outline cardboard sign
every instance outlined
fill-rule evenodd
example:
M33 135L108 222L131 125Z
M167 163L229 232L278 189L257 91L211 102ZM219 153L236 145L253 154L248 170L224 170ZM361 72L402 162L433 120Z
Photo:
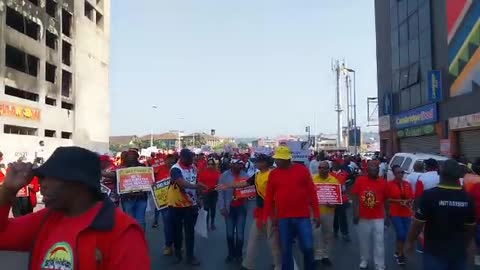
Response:
M323 205L330 204L341 204L343 203L342 196L341 185L339 184L315 184L318 198L319 202L319 204Z
M168 189L171 181L170 177L165 179L161 180L153 184L152 183L151 190L152 196L156 207L158 211L159 210L166 208L168 205L167 199L168 191Z
M154 181L154 177L153 168L149 167L131 167L129 168L120 169L116 171L117 175L117 188L118 194L123 194L135 192L149 192Z
M255 185L251 185L243 188L236 188L234 192L234 195L236 199L245 199L252 198L256 197L257 193L256 190Z
M286 144L289 148L292 154L292 161L301 164L303 163L306 166L310 165L309 164L309 159L310 153L309 146L310 146L308 142L296 141L287 141Z
M109 188L103 184L101 184L101 192L107 194L105 195L110 196L111 192L111 189Z
M29 197L30 193L28 186L26 186L24 187L18 191L17 195L15 196L18 197Z

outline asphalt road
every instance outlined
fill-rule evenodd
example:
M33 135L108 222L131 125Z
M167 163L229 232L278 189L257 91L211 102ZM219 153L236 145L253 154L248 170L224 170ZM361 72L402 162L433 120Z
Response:
M239 265L226 265L224 262L227 252L224 222L219 218L217 224L218 229L210 234L208 239L204 239L198 236L196 238L196 255L203 264L198 267L191 267L184 264L174 265L172 257L165 257L162 255L163 249L163 235L161 225L158 229L153 229L149 226L147 230L147 236L149 244L153 270L166 269L185 270L189 269L208 270L216 269L221 270L239 269ZM332 252L332 258L333 266L328 268L329 269L347 270L358 269L359 259L357 236L355 231L355 227L351 224L350 228L353 242L349 243L345 243L340 240L336 240ZM0 270L20 270L27 269L27 255L18 253L8 252L0 252ZM387 269L403 269L397 266L393 257L394 241L393 229L388 229L385 242ZM271 258L266 243L264 243L259 247L260 252L257 258L257 269L262 270L270 270ZM415 255L408 259L410 260L404 269L420 269L420 255ZM247 222L246 235L248 235L252 219L250 214ZM151 226L152 219L151 215L147 218ZM373 270L373 261L370 267ZM318 269L327 269L319 267Z

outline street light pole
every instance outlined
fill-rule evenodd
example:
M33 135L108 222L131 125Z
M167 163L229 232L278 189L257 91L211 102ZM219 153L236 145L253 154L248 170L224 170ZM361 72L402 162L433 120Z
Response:
M344 67L344 69L348 72L353 73L353 117L353 124L352 124L354 136L354 153L357 154L358 147L357 146L357 131L356 112L356 71L353 69L349 69L351 68Z
M153 147L153 141L154 125L153 127L154 123L154 121L151 126L150 143L150 147ZM155 111L158 107L156 105L152 105L152 110Z

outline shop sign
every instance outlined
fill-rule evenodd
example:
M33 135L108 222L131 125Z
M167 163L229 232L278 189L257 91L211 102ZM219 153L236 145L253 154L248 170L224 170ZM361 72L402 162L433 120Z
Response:
M449 126L450 130L454 130L467 128L476 127L480 127L480 113L477 113L473 114L456 117L450 118L449 121Z
M382 132L390 130L390 115L384 115L379 117L379 131Z
M438 121L438 115L436 102L432 104L426 105L406 112L398 114L395 119L397 129L401 129L435 123Z
M449 156L451 155L451 144L449 139L444 139L440 140L440 152L442 155Z
M434 135L435 133L435 125L431 124L432 125L427 125L403 129L397 131L397 138L414 137L430 135Z
M428 73L428 100L432 102L436 102L441 101L442 97L442 90L441 71L439 70L430 70Z
M40 109L34 108L29 107L12 103L0 102L0 116L10 117L23 119L26 120L40 121L41 112Z

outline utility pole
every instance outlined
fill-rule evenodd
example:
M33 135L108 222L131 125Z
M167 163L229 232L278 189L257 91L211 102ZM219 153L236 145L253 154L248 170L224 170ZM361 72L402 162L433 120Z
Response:
M332 70L335 74L336 78L336 99L335 110L337 113L337 141L336 139L337 148L341 147L342 141L341 115L342 115L341 101L340 94L340 74L341 70L339 62L339 60L335 60L332 64Z

